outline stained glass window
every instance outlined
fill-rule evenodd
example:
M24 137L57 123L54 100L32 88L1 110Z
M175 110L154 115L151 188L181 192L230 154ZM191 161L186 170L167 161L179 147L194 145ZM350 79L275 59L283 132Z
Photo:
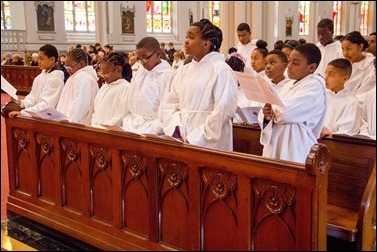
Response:
M332 18L334 25L334 35L341 35L342 33L342 26L343 8L343 1L333 1L333 7Z
M219 27L220 27L220 1L209 1L209 18L213 24Z
M1 29L11 29L11 21L10 10L9 1L1 1Z
M146 22L147 32L156 33L171 33L172 27L172 18L171 1L146 1Z
M366 36L368 35L368 30L369 10L369 1L361 1L360 4L361 2L360 8L361 6L360 17L360 31L361 35Z
M309 35L309 25L310 7L310 1L299 1L299 18L298 16L299 24L299 35L301 36L305 35Z
M95 18L94 5L94 1L64 1L65 28L68 31L74 31L95 32Z

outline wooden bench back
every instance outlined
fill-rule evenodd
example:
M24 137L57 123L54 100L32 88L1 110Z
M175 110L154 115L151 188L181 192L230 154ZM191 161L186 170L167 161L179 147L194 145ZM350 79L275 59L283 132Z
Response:
M376 144L375 140L363 138L344 136L346 135L336 136L331 137L327 137L320 140L319 142L323 143L328 147L333 159L333 165L329 172L328 202L332 204L352 209L358 211L361 205L361 201L375 163L376 157Z
M1 72L2 76L16 88L19 93L24 95L28 94L31 90L33 83L35 77L41 73L41 69L37 66L29 66L7 65L2 65L1 68Z
M161 139L99 129L72 124L20 117L15 119L5 119L6 127L10 181L10 193L7 204L8 210L53 228L105 250L164 250L168 249L195 250L326 250L326 239L327 168L332 164L326 147L320 144L313 147L305 165L289 162L282 162L246 154L208 149Z

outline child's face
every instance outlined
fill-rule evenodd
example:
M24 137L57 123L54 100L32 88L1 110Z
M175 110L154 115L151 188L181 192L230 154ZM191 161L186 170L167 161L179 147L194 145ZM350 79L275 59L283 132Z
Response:
M279 57L275 54L271 54L266 56L266 63L265 72L269 79L273 80L276 79L281 78L283 75L284 77L284 72L287 66L287 63L283 63Z
M337 92L343 89L344 87L345 82L349 79L349 76L345 75L341 70L331 65L327 65L324 78L326 82L326 88L331 90L335 92Z
M150 71L157 65L161 62L161 59L158 51L151 51L147 49L143 48L139 48L141 49L137 49L136 54L137 52L137 58L142 65L146 70Z
M314 72L316 68L316 64L315 63L309 64L308 63L307 59L299 52L295 50L293 50L290 56L290 61L289 61L287 73L289 78L295 80L300 80L310 74Z
M323 45L328 44L333 38L333 34L331 30L327 27L318 27L317 30L317 34L319 42Z
M251 32L249 32L245 30L241 31L237 31L237 35L240 42L240 43L244 45L250 42L251 40Z
M39 51L38 53L39 63L39 67L42 69L48 70L52 68L55 64L55 57L48 57L43 51Z
M265 58L264 58L262 53L258 50L253 50L251 56L251 65L253 69L257 72L260 72L264 70L265 68L266 63Z
M351 62L353 63L359 61L362 55L363 44L361 44L359 45L348 40L343 40L342 42L342 46L343 56Z

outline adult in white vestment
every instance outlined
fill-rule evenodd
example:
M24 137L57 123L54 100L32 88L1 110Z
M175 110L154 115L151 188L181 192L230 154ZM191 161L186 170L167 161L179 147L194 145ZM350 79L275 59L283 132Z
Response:
M326 82L328 106L324 126L321 133L321 137L334 134L344 134L352 136L359 134L361 119L361 108L358 100L354 94L350 90L344 89L344 85L350 77L352 73L352 63L348 60L343 58L339 58L332 61L328 64L324 78Z
M122 118L126 115L126 97L130 84L127 80L123 79L122 72L123 68L126 63L123 55L117 52L112 52L104 57L101 63L101 76L105 82L99 90L94 101L94 110L91 121L91 126L94 127L103 128L101 124L122 126Z
M374 67L373 62L374 56L369 53L364 53L364 50L368 47L368 43L364 37L358 31L354 31L349 33L343 38L342 43L343 54L345 58L349 60L352 64L352 74L350 79L345 83L345 88L353 92L362 104L363 101L363 95L367 92L372 89L376 86Z
M311 43L306 43L298 46L293 50L290 56L290 62L288 65L288 74L289 78L296 81L285 84L279 94L285 108L276 105L266 104L261 111L258 118L262 130L260 141L263 146L263 156L272 158L304 163L309 153L312 146L317 143L323 124L326 112L327 101L324 80L320 75L313 74L319 64L321 57L320 51L316 45Z
M131 83L126 99L126 104L127 112L123 120L122 127L124 130L140 134L146 133L150 133L159 135L163 133L161 102L164 96L166 89L170 88L171 82L175 75L175 71L167 61L161 59L160 43L154 37L144 37L136 46L138 58L141 65L132 78Z
M232 118L235 114L237 107L237 82L235 74L219 52L222 41L222 31L207 19L203 19L198 22L193 23L188 29L186 33L186 39L184 43L188 54L193 56L192 62L182 67L174 79L171 88L164 101L163 114L164 130L165 134L179 138L183 141L192 144L210 148L228 150L233 150L233 139Z
M16 101L21 107L34 112L50 107L55 108L57 104L61 94L64 84L64 74L62 70L58 69L57 65L58 59L59 61L58 51L56 47L50 44L46 44L39 49L38 56L39 66L43 71L33 80L33 84L30 93L22 100ZM24 111L22 109L19 113L18 111L13 111L8 114L9 117L14 117L21 113L24 117L29 115Z
M317 32L318 40L317 45L321 52L321 61L316 70L315 73L317 73L324 77L326 68L329 62L335 59L340 58L344 58L342 49L342 45L340 41L333 39L334 29L334 22L330 19L326 18L319 21L317 25Z
M97 81L98 79L97 74L92 65L88 65L87 56L83 49L79 48L76 48L67 53L66 62L66 67L70 75L64 87L59 101L57 106L57 110L65 115L69 118L69 122L77 123L89 126L90 125L94 107L94 99L99 89Z

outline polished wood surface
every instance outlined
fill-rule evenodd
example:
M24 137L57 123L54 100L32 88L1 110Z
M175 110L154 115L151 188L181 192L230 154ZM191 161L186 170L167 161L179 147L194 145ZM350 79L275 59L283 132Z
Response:
M326 145L332 157L332 166L329 171L328 192L328 204L327 234L332 237L356 243L359 251L376 250L376 231L375 227L376 219L376 160L376 141L365 137L352 137L344 135L335 135L321 139L319 142ZM234 150L240 152L251 153L257 155L262 152L263 148L259 141L260 133L260 128L234 124Z
M93 128L73 124L19 117L15 119L6 119L10 191L7 204L8 211L24 216L105 250L298 250L326 250L326 213L328 169L332 163L326 147L320 144L313 147L305 165L269 159L247 154L213 150L167 140Z
M18 93L23 94L28 94L30 91L33 84L33 81L35 77L41 73L41 69L37 66L29 66L7 65L2 65L1 68L1 75L17 89Z

